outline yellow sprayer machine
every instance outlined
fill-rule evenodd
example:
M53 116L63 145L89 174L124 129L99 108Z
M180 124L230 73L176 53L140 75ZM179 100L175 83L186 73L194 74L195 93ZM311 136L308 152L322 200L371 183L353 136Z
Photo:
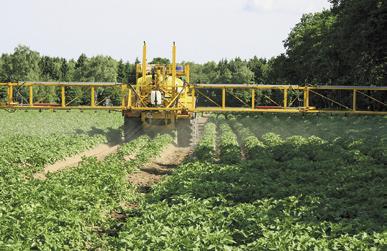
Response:
M142 64L136 65L136 86L127 85L128 90L125 96L126 109L123 110L123 115L127 118L140 119L144 127L149 127L153 125L162 125L167 127L174 128L179 120L189 121L193 115L194 109L193 105L195 101L193 89L188 89L189 75L189 65L176 65L176 48L174 43L173 48L172 64L168 65L154 64L147 64L146 53L146 44L144 41L143 54L143 59Z
M144 41L142 63L136 65L136 86L128 85L123 87L126 94L124 97L125 107L122 112L125 119L125 124L129 131L138 128L155 130L166 129L177 129L177 139L179 144L187 144L192 134L191 125L191 120L194 115L194 105L195 101L194 90L188 87L188 83L190 79L189 69L189 65L176 65L176 46L173 42L172 55L172 63L167 65L159 64L147 64L147 47Z

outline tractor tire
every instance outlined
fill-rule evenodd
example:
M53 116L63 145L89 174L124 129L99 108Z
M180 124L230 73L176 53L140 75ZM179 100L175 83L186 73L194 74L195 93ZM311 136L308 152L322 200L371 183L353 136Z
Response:
M136 117L124 117L124 125L123 127L124 141L129 141L134 139L141 135L142 129L143 131L141 119Z

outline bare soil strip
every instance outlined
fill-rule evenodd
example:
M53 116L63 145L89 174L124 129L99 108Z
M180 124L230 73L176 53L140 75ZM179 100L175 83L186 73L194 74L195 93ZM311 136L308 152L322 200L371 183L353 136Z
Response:
M146 192L154 184L160 181L160 180L164 175L172 173L174 168L175 168L184 161L184 159L192 153L194 146L186 147L179 147L173 144L171 144L162 151L161 155L140 168L138 172L131 173L128 177L128 181ZM101 144L94 148L73 156L68 157L53 164L47 165L42 171L38 172L33 175L34 178L44 180L48 173L54 173L69 168L77 166L85 157L95 157L100 161L109 155L116 152L120 145L118 144L113 146L108 144ZM197 119L198 127L198 135L195 136L199 138L204 125L207 121L207 117L201 117ZM135 158L136 156L129 155L125 156L125 160L129 161Z
M176 167L178 167L188 156L192 154L196 143L199 139L204 125L207 121L207 117L201 117L197 119L198 131L193 145L189 147L180 147L174 144L168 145L162 152L159 157L154 158L153 160L141 167L139 171L129 174L128 181L138 187L140 192L146 193L150 191L152 186L160 181L164 176L172 173Z
M155 158L150 162L141 167L139 171L132 173L128 176L128 181L133 184L139 187L140 191L144 192L148 192L151 186L160 181L163 176L172 173L174 169L181 163L182 163L185 158L192 153L192 147L179 147L173 144L170 144L163 150L159 157Z
M96 147L92 149L86 151L73 156L68 157L53 164L48 165L40 172L34 174L33 177L37 179L46 179L46 174L50 173L54 173L71 167L77 166L82 160L82 158L89 157L95 157L99 160L102 160L109 155L117 151L119 146L119 145L112 146L108 144L101 144Z

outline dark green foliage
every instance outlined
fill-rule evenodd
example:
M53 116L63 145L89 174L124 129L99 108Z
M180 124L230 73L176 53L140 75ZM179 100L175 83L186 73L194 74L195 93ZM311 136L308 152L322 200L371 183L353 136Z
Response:
M132 65L128 62L124 63L121 59L119 62L118 60L117 77L117 82L120 83L134 83L134 81L130 82L131 74L135 74L135 70L134 65Z
M0 61L0 67L1 65L0 73L1 81L4 82L33 81L37 81L40 80L40 74L39 63L40 57L39 53L31 50L27 46L18 45L15 49L13 54L2 54Z
M247 135L254 131L264 146L252 160L229 165L196 161L189 162L181 166L173 175L157 186L150 200L152 204L145 206L140 212L140 216L129 219L120 236L120 246L131 249L145 245L153 247L177 249L182 244L202 246L212 244L220 249L230 248L252 250L282 249L299 250L366 250L370 249L383 250L386 240L384 233L385 216L383 203L384 185L382 181L385 172L384 161L374 157L372 149L376 145L379 153L386 150L385 142L386 138L385 118L365 118L359 117L347 118L335 117L268 116L252 119L242 119L245 128L258 129L242 135ZM136 230L140 225L145 223L147 227ZM178 241L178 235L183 236L183 242ZM151 234L147 235L147 229L151 229ZM207 233L204 237L199 229ZM305 126L290 126L301 124Z
M173 140L169 135L158 136L153 139L143 136L123 145L116 153L109 156L104 161L98 161L94 158L84 159L79 166L59 173L49 174L46 180L33 179L32 174L47 164L80 151L104 140L101 134L108 136L110 126L117 126L113 122L114 114L109 118L105 115L99 116L105 119L105 127L101 128L91 127L103 122L88 123L86 113L82 113L83 118L74 122L70 121L66 129L58 128L65 119L71 119L70 115L56 116L53 123L46 127L45 137L38 135L26 136L21 133L10 137L5 130L0 136L0 182L2 189L0 195L0 250L7 250L83 250L92 248L99 248L105 244L106 240L100 237L110 231L106 223L110 218L112 211L121 207L120 202L132 203L141 200L139 194L135 192L135 187L127 183L126 176L151 158L158 155L163 148ZM135 160L126 161L125 156L136 156ZM57 135L50 132L63 132L71 135ZM36 119L39 114L35 113ZM36 125L41 122L35 121ZM88 130L83 133L82 129Z
M266 151L264 151L265 146L262 141L260 141L248 127L239 122L234 121L232 124L235 132L236 132L240 139L243 145L244 150L247 158L251 159L255 159L256 157L261 156L262 158L262 154Z
M387 37L385 34L387 25L387 5L386 1L380 0L330 0L333 4L332 13L337 16L334 28L333 39L339 55L342 65L341 69L344 77L351 77L350 81L355 81L359 83L366 83L378 85L387 84L387 63L386 59Z
M196 157L204 161L209 161L213 160L215 156L216 138L217 134L216 133L216 126L215 124L210 122L206 124L203 131L201 140L200 141L196 147L195 152Z
M220 161L223 163L236 163L240 162L241 159L240 148L235 134L228 123L222 120L221 120L219 124L219 147Z
M168 58L164 58L156 57L157 58L153 58L153 60L149 63L152 64L163 64L163 65L167 64L171 64L170 60Z
M236 250L383 250L386 244L384 207L386 150L386 117L351 117L268 115L253 117L237 116L228 120L219 115L218 121L226 125L231 124L245 148L249 142L259 142L256 155L249 155L249 159L230 164L208 160L188 159L171 174L167 176L145 196L137 192L134 185L128 183L127 176L160 152L173 139L165 134L152 139L142 136L124 145L114 154L102 161L90 158L83 160L79 167L49 175L45 181L33 179L30 175L45 164L75 153L108 137L113 127L117 129L120 115L101 115L93 120L94 113L7 113L0 117L3 127L0 136L0 182L2 189L0 195L0 250L48 249L100 250L177 250L181 249ZM24 120L28 125L18 122L18 115L25 116ZM41 126L45 115L50 126ZM235 139L227 128L225 135ZM21 132L12 131L16 124Z
M334 15L332 15L330 11L322 11L324 12L313 14L306 14L302 17L301 22L296 25L291 32L285 43L287 55L285 62L294 73L294 75L288 75L287 79L289 83L308 84L315 83L321 83L330 84L334 80L338 79L340 74L334 69L337 69L338 60L335 56L334 46L330 46L329 36L333 28L333 25L336 19Z
M387 15L386 1L376 0L331 0L333 6L331 10L326 10L320 13L310 14L305 14L300 21L294 28L285 42L286 54L273 59L269 78L278 81L283 81L294 84L307 84L314 83L356 85L387 85L387 66L386 55L387 39L385 35Z

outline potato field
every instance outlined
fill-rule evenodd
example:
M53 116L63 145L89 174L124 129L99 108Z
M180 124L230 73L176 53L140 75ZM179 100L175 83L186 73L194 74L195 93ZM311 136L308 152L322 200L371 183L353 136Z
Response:
M176 140L169 134L152 134L142 133L130 140L124 140L123 118L120 113L65 111L18 111L14 112L0 111L0 250L387 250L386 218L387 138L387 116L351 116L268 114L204 114L205 122L200 130L200 136L187 157L177 165L171 166L166 174L151 177L156 181L150 184L143 181L136 183L130 182L140 169L162 155ZM40 172L48 165L91 149L101 144L119 145L116 151L104 158L86 157L75 166L47 174L43 179L34 175ZM173 152L169 151L165 157L173 159Z

